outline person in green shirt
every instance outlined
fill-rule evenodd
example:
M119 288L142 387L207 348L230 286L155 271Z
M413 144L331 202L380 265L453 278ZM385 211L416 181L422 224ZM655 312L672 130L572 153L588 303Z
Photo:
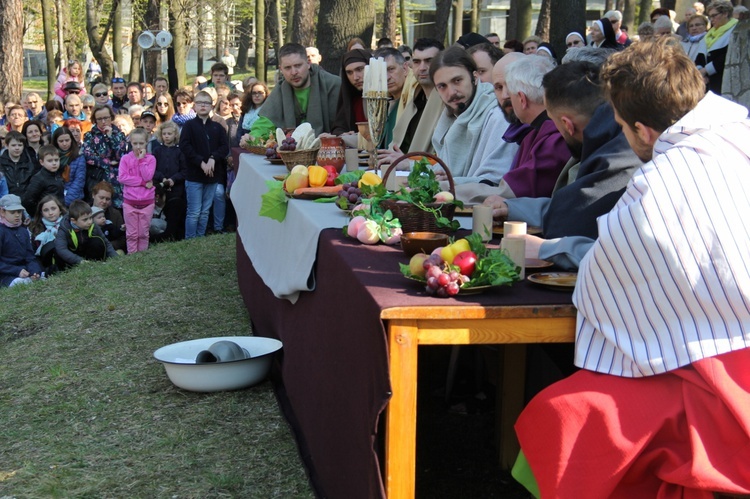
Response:
M336 112L337 102L341 81L339 77L323 70L316 65L308 63L305 47L296 43L288 43L279 49L279 67L285 80L276 86L265 102L250 132L251 138L266 137L277 128L294 128L304 122L309 122L317 135L331 132Z

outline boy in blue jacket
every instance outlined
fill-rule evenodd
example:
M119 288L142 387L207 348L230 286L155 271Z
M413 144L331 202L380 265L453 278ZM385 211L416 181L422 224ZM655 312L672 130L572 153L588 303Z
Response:
M40 278L42 274L42 266L36 259L28 230L23 224L24 208L19 197L12 194L8 194L0 198L0 285L10 287L18 284L29 283Z

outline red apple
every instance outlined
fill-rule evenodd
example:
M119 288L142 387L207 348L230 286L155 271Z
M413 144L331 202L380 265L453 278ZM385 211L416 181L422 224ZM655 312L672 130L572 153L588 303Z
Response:
M458 267L461 274L471 277L475 269L475 265L477 260L477 256L474 252L470 251L464 251L457 254L454 258L452 264Z

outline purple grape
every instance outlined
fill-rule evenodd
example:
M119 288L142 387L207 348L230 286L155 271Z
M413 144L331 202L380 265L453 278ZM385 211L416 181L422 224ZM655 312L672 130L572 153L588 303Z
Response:
M459 285L457 282L453 281L448 284L445 288L446 291L449 296L455 296L459 291Z
M356 203L358 200L358 196L355 194L350 194L348 197L348 201L351 203Z
M448 297L448 294L446 288L442 287L439 287L436 292L436 295L441 298Z

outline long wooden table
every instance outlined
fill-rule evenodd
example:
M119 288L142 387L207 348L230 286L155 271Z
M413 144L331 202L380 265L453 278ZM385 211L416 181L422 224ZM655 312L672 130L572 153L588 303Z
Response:
M285 344L275 363L273 377L279 402L294 432L313 487L320 497L340 498L395 497L413 497L415 481L415 454L417 349L421 345L456 344L510 344L505 350L502 420L503 463L513 462L515 437L512 426L521 407L523 385L517 371L524 363L522 343L573 341L575 311L569 293L541 289L525 281L481 295L443 299L427 296L422 287L402 277L397 264L408 261L398 247L368 246L343 237L340 229L324 229L341 226L341 221L321 222L325 217L315 214L335 207L292 199L285 222L279 223L258 217L259 195L265 191L264 180L279 170L251 155L241 155L239 177L231 193L239 221L237 248L238 279L243 299L253 322L253 334L277 338ZM265 285L265 276L278 277L277 268L298 264L298 257L281 258L276 246L286 248L302 239L312 241L299 250L315 256L314 291L299 285L299 299L294 303L277 295L288 296ZM294 237L295 232L316 223L319 238ZM385 449L380 446L379 419L387 411ZM309 269L300 268L301 282L306 283ZM380 468L383 449L385 470Z

